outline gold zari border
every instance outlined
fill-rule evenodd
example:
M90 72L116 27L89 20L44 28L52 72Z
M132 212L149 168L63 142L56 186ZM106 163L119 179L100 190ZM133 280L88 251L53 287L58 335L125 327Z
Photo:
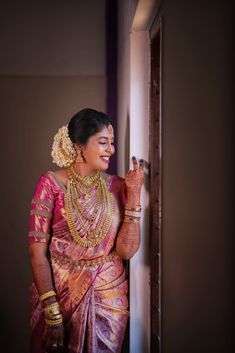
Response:
M49 207L53 207L53 202L49 201L50 200L39 199L33 198L31 203L33 204L42 205Z
M66 258L65 257L53 254L51 256L51 260L52 260L60 264L61 265L66 264L74 266L82 267L86 266L90 267L105 263L113 259L114 258L119 258L115 250L108 255L105 255L100 257L96 259L86 260L78 260Z
M49 239L50 238L50 234L44 232L38 231L30 231L29 233L29 237L37 237Z
M48 211L44 210L40 210L34 209L30 211L30 215L44 216L45 217L51 219L52 217L52 213Z

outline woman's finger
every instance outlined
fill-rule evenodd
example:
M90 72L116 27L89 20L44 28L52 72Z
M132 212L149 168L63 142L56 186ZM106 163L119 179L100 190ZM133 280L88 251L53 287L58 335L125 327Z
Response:
M136 157L133 156L132 159L133 165L133 169L136 170L138 169L138 165Z
M60 339L58 343L58 347L61 352L63 349L63 339Z
M52 347L52 351L57 351L58 347L57 343L53 343L51 349Z
M144 161L142 158L139 162L139 169L143 170L144 168Z

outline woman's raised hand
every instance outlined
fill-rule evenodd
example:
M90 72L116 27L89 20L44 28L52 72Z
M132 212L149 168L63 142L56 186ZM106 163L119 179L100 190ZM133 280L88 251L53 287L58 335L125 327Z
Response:
M128 191L135 192L140 192L142 186L144 182L144 161L142 158L139 162L139 165L135 156L132 157L133 169L129 170L127 174L126 173L125 181Z

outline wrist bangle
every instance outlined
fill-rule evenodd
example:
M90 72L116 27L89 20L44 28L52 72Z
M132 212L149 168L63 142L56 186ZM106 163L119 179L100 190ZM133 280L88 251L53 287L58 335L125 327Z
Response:
M125 216L123 222L128 223L134 223L139 224L140 218L126 217Z
M62 316L60 319L54 320L45 319L46 324L51 327L59 325L63 322L62 320Z
M56 296L56 294L54 290L50 290L50 291L43 293L39 298L41 302L42 302L48 298L54 296Z
M125 208L125 213L124 211L125 215L129 216L138 217L140 216L140 212L138 211L139 212L135 211L130 211L126 209Z
M50 304L45 306L44 309L45 316L53 316L59 314L60 314L60 308L58 302L54 302L56 303Z
M62 318L61 314L56 314L58 315L49 316L45 316L46 321L47 320L51 320L54 321Z
M141 205L131 206L127 204L126 204L124 208L131 211L141 211Z

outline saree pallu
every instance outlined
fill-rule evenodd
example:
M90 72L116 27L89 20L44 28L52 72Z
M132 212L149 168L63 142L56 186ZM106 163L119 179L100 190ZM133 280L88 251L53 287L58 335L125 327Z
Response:
M114 198L115 210L112 223L107 235L101 243L92 248L83 248L74 242L69 232L64 205L64 196L66 189L59 182L51 171L41 177L35 191L32 202L29 237L29 243L40 242L48 243L49 249L49 259L51 263L52 273L58 300L61 309L65 331L65 353L117 353L121 352L124 336L129 314L128 307L128 283L123 262L114 251L116 236L120 227L123 211L123 206L125 195L123 191L123 179L115 176L104 175L108 187ZM41 346L41 342L44 329L44 314L35 283L33 282L30 289L30 317L31 339L31 353L45 353Z

